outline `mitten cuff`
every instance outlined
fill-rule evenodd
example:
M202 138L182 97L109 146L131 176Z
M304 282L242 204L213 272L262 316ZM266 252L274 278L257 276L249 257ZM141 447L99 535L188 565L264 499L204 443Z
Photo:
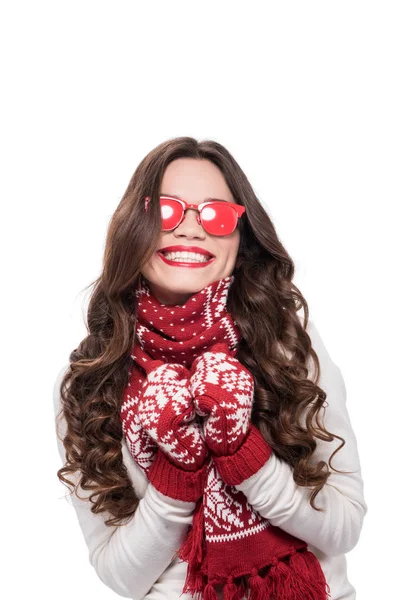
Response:
M213 460L224 482L228 485L232 486L240 484L258 471L267 461L272 453L272 449L269 444L265 441L261 433L255 425L251 424L249 432L244 442L234 454L225 456L213 456Z
M208 460L198 471L188 471L181 469L173 464L168 458L165 453L159 449L150 467L148 474L148 479L157 490L166 496L179 500L190 502L196 502L203 495L206 479L206 475Z

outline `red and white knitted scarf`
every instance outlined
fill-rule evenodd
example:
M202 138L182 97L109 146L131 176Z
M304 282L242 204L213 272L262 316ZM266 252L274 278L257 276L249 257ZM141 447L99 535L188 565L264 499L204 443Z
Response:
M307 543L274 526L253 509L242 492L224 483L211 457L207 464L206 482L203 495L197 503L192 523L185 540L175 555L188 563L187 576L183 591L203 600L218 600L217 591L223 590L223 600L239 600L249 591L250 600L326 600L329 595L329 588L318 560L314 554L307 550ZM133 365L121 408L121 418L127 445L136 462L147 476L159 448L142 427L137 411L141 388L146 378L144 370L139 366L144 359L160 360L166 363L179 363L189 368L196 357L218 342L225 342L235 355L240 338L239 329L226 308L228 293L235 276L231 276L213 282L189 298L185 305L163 305L156 299L143 278L136 294L138 298L136 340L132 351Z

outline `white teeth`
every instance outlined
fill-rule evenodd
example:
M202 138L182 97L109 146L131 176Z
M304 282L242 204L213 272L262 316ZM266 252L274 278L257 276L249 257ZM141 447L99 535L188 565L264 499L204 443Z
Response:
M172 260L183 260L186 262L208 262L209 258L199 253L187 252L168 252L163 254L167 259Z

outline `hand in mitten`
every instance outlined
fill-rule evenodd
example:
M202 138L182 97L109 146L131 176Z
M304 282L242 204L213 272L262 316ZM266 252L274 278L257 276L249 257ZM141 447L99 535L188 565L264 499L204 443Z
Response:
M240 483L259 470L270 456L271 449L259 431L251 422L251 416L254 393L254 380L252 375L233 355L226 344L218 343L196 359L191 366L189 388L193 398L197 414L206 417L203 426L205 441L225 482L232 486Z
M151 361L148 365L147 379L143 386L138 408L141 425L175 465L185 470L194 471L203 465L207 455L207 448L199 421L197 420L193 400L188 387L189 377L189 372L185 366L173 363L163 363L159 361Z
M149 471L149 480L164 494L181 499L196 500L202 495L205 478L206 460L208 453L203 434L201 424L197 419L192 397L189 390L189 371L184 365L151 360L140 361L148 376L142 387L138 408L139 419L143 428L156 443L160 449Z

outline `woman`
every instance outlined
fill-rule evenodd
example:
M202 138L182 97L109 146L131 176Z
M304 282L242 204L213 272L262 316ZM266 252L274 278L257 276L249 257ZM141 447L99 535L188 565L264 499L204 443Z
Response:
M88 310L88 335L74 351L55 382L54 398L58 424L59 451L64 465L57 473L61 481L72 486L72 498L89 550L90 561L102 581L119 595L133 599L186 598L355 599L355 589L347 578L345 554L357 545L367 508L356 441L347 410L345 385L339 368L332 362L314 324L309 320L307 302L293 283L294 264L278 238L273 225L236 161L221 144L181 136L161 144L143 158L109 224L102 273L96 281Z

